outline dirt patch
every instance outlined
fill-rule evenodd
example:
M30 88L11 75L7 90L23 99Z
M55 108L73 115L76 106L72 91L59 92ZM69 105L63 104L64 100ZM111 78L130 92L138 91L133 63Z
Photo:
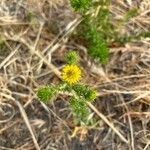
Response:
M143 38L136 42L128 43L123 46L113 47L110 48L110 57L107 66L102 66L88 57L85 49L79 42L75 43L74 39L70 38L71 29L67 28L79 15L74 14L67 1L42 0L32 1L27 0L11 1L2 0L0 3L0 93L0 149L3 150L11 149L16 150L32 150L37 149L36 144L43 150L126 150L130 149L141 150L145 148L150 149L149 145L150 119L149 115L150 93L150 38ZM93 111L97 124L91 129L89 129L86 137L82 142L79 134L76 138L70 138L74 128L73 120L71 112L67 106L67 95L60 95L55 101L46 105L42 104L38 99L36 95L37 90L41 85L56 84L60 82L59 76L54 69L60 70L65 63L64 58L65 53L73 49L77 50L80 56L80 64L85 76L82 80L84 83L89 84L98 91L98 98L93 104L99 111L105 115L108 119L129 142L128 144L124 143ZM135 5L139 8L140 14L126 25L124 31L131 35L133 31L138 32L150 29L148 12L150 7L149 1L144 0L142 1L131 2L129 1L125 2L115 1L111 8L114 16L114 22L119 17L123 16L124 12ZM27 123L29 123L33 133L32 135ZM19 106L22 106L22 112ZM54 64L54 68L50 67Z

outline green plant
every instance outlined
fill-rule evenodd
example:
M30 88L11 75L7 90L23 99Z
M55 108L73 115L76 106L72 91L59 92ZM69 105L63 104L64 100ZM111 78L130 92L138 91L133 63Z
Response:
M70 0L70 5L71 3L72 9L73 7L75 11L81 12L85 12L90 8L92 1L93 0Z
M41 101L47 103L55 97L60 93L67 92L71 94L70 100L68 101L71 112L72 111L74 118L74 120L75 124L80 126L83 125L88 126L86 125L91 125L93 122L93 120L91 116L91 112L86 103L87 102L91 102L95 100L96 98L96 91L92 89L87 85L86 85L79 83L79 81L81 77L81 71L79 67L77 66L78 56L76 52L72 51L73 52L68 53L66 57L67 62L68 64L63 68L62 73L62 78L63 82L57 85L55 85L45 86L38 89L37 95Z
M110 4L108 2L108 0L101 0L100 5L101 3L101 7L98 12L97 16L94 15L92 15L96 13L92 11L94 10L98 10L96 9L99 4L98 2L93 3L92 0L86 0L84 1L88 1L88 5L85 8L82 0L75 0L73 4L72 3L73 0L70 0L71 5L74 9L76 11L81 14L83 19L81 23L78 27L78 31L84 31L79 35L85 39L87 44L86 45L88 50L88 54L93 58L96 59L103 64L106 64L108 60L109 55L109 51L108 46L106 39L106 32L104 31L107 31L109 27L108 26L108 20L109 22L108 14L108 10L106 6L106 5ZM76 9L76 8L79 4L80 5L80 9Z
M80 40L77 40L84 43L82 43L87 49L88 53L92 58L96 59L103 64L105 64L108 62L109 54L109 47L113 46L115 44L119 45L123 45L127 43L139 40L139 39L149 37L150 33L145 31L138 34L129 35L123 34L120 33L121 29L125 27L126 23L128 23L130 20L138 15L138 8L134 7L129 9L119 21L113 22L112 15L110 11L111 0L98 0L94 1L90 0L70 0L70 3L72 7L75 11L81 15L82 19L81 23L78 26L76 32L77 38Z
M100 32L98 32L96 26L94 24L90 25L89 23L89 28L88 32L84 32L86 33L86 38L88 41L88 54L93 58L95 58L99 60L99 62L103 63L101 64L106 64L108 60L109 55L109 51L106 40L104 39L104 35Z

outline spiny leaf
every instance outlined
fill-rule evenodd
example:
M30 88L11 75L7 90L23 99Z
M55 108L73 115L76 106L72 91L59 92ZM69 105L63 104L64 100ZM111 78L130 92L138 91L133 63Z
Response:
M102 64L106 64L108 60L109 53L109 49L108 49L106 41L101 33L99 33L94 25L91 25L87 34L87 38L89 42L89 46L88 53L89 53L91 57L98 59Z
M55 87L51 86L44 86L46 87L41 87L38 91L37 95L41 101L42 101L46 103L50 100L53 98L51 97L54 97L56 95L57 91Z
M66 58L67 63L71 65L74 64L76 64L78 60L78 54L74 51L70 51L72 52L67 53Z
M90 102L95 100L97 96L97 95L95 90L88 89L85 95L85 99L88 101L90 101Z
M70 3L72 7L75 11L83 12L87 11L90 7L92 3L92 0L70 0Z
M91 102L95 100L97 95L96 92L97 91L92 90L89 86L80 84L77 84L72 87L75 92L76 92L78 96L80 96L86 101L90 101Z
M73 114L75 118L75 122L77 125L86 124L86 126L88 122L88 118L90 114L90 111L86 104L83 100L79 100L73 97L72 97L69 102L70 102L70 107L73 112Z

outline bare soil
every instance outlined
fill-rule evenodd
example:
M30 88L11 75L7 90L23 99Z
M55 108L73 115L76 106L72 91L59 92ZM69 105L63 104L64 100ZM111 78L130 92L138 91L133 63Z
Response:
M150 38L142 38L138 41L115 47L110 47L110 56L108 64L103 66L88 57L87 50L82 44L76 42L70 36L77 26L79 16L72 11L67 0L1 0L0 3L0 150L92 150L149 150L150 148L150 63ZM72 49L77 51L80 56L80 65L85 76L82 80L83 83L88 84L93 87L98 91L98 95L97 99L93 104L98 111L101 112L128 141L128 143L123 142L119 136L93 111L97 124L88 130L87 136L81 139L81 133L72 139L71 136L75 127L71 112L67 106L67 95L60 95L55 101L46 105L42 104L38 99L36 95L37 90L41 85L55 84L60 83L59 72L65 64L64 57L65 53ZM138 7L140 14L129 21L121 31L130 34L137 33L143 31L150 31L150 0L137 0L133 1L129 0L123 1L115 0L111 7L111 11L114 17L114 23L119 18L123 16L125 12L134 7Z

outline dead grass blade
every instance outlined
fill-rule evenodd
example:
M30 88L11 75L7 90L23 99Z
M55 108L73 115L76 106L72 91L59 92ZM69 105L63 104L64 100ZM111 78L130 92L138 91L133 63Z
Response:
M122 141L128 144L129 143L127 139L116 129L112 123L110 123L110 121L101 113L95 108L96 107L91 104L92 103L87 102L88 106L102 119L115 133L119 136Z
M19 108L21 114L29 130L33 140L36 150L40 150L40 148L37 141L34 133L29 121L26 113L24 109L20 103L19 101L15 101L14 99L14 101L17 105Z

